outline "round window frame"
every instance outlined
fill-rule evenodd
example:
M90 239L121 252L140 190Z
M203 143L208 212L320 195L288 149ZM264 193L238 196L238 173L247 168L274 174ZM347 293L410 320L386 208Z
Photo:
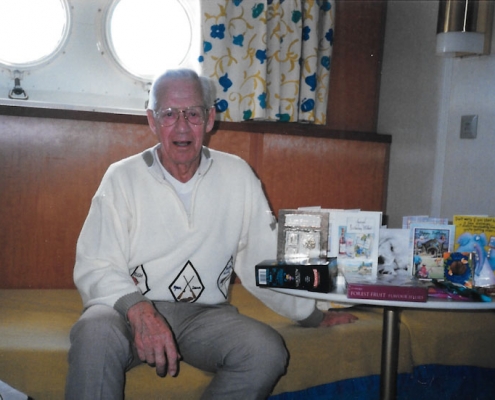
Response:
M47 65L62 54L64 54L64 50L67 45L71 34L73 22L72 19L71 7L68 0L59 0L65 13L65 25L64 27L58 43L50 53L35 60L22 63L10 62L1 58L0 55L0 66L1 66L10 70L23 71L32 70Z
M144 74L138 74L126 67L124 62L120 58L116 51L111 39L111 19L114 11L118 4L122 0L112 0L108 5L101 16L99 23L98 36L98 48L101 55L110 59L111 63L127 76L136 81L149 84L154 79L154 75ZM183 8L189 22L190 41L185 54L178 66L180 66L189 60L193 48L194 34L193 28L194 20L194 15L188 3L181 0L174 0Z

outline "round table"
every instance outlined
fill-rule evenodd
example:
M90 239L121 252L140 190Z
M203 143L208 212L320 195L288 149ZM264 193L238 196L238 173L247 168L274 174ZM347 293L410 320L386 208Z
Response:
M326 293L312 292L303 290L271 288L270 289L279 292L296 296L347 304L380 306L384 308L383 321L381 359L380 398L384 400L391 400L396 399L397 389L397 371L398 367L400 310L404 308L446 310L482 310L495 309L495 302L456 301L448 299L430 298L425 302L414 302L360 299L351 299L347 297L344 282L340 281L337 286L332 292Z

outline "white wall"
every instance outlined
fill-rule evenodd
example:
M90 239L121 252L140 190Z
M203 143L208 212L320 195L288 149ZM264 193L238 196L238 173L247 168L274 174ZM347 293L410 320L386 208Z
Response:
M492 40L492 54L487 56L449 59L435 56L438 1L405 1L389 0L381 83L378 132L392 135L392 139L387 210L390 227L400 227L403 215L427 215L452 219L453 214L495 214L495 53ZM461 115L479 115L477 139L460 139L460 127Z

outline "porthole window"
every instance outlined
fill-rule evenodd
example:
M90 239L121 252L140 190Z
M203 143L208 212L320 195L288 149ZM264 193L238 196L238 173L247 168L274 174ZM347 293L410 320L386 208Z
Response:
M199 31L199 25L195 27L193 7L191 7L191 0L114 0L109 9L105 21L105 43L114 61L122 69L136 78L143 80L151 80L158 73L168 68L174 68L182 66L191 67L192 57L197 59L198 55L195 45L195 31Z
M40 65L49 61L60 52L68 36L70 24L70 15L67 0L0 0L0 63L18 68L26 68Z

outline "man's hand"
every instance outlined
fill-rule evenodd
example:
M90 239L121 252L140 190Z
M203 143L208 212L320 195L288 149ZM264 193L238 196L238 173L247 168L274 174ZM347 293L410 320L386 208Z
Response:
M131 326L134 337L134 343L141 361L146 362L151 366L155 366L157 375L164 377L167 373L172 376L176 376L178 372L178 363L180 358L172 331L165 320L156 310L153 305L147 302L140 302L133 306L128 311L127 316Z
M324 317L322 321L318 327L330 327L335 325L352 323L358 319L357 317L350 313L341 311L324 311Z

